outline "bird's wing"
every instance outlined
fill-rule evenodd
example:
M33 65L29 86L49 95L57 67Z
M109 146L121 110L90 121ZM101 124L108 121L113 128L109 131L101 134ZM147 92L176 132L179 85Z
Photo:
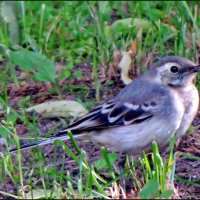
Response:
M62 140L68 140L69 136L64 133L69 131L73 131L75 137L83 134L81 132L93 130L99 130L101 129L127 125L141 123L153 117L157 112L158 107L158 103L155 98L141 104L132 103L128 101L121 101L111 100L97 107L91 111L86 115L68 127L68 128L61 131L57 134L47 139L43 139L23 144L20 145L20 150L34 147L38 145L39 146L51 143L55 140L59 139ZM16 151L18 149L13 147L10 151L11 153Z
M70 131L74 131L74 133L79 133L83 131L96 130L113 127L120 126L124 126L132 124L141 123L151 118L156 112L158 108L158 105L155 98L151 100L142 104L136 104L132 102L126 101L109 101L100 106L97 107L91 111L86 115L71 125L66 129L63 130L58 133L58 136L62 134L63 133Z

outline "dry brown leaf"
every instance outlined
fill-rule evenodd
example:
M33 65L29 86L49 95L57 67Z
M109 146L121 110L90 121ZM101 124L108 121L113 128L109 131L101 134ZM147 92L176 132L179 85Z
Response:
M131 55L135 55L136 53L137 47L136 42L133 42L130 46L130 47L129 51Z
M121 55L120 51L117 49L115 49L113 53L113 64L117 66L118 66L120 61Z

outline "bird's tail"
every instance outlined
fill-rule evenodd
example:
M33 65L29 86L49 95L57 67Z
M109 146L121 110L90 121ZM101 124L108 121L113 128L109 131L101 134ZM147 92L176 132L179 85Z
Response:
M40 139L36 141L25 143L20 145L20 146L19 150L23 150L31 148L38 146L42 146L44 145L53 143L56 140L60 140L65 141L70 139L69 135L66 133L61 134L63 135L57 136L53 136L47 139ZM19 149L16 147L11 149L8 151L11 153L13 153ZM81 135L75 135L74 138L76 138L80 136Z

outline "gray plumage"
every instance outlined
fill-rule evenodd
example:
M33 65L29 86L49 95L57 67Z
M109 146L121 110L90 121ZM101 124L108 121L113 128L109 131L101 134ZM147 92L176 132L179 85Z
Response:
M21 146L22 149L37 145L42 145L51 143L56 139L66 140L68 137L67 132L71 130L75 137L81 137L83 136L94 141L114 148L115 150L131 154L139 154L143 151L150 151L151 149L152 141L155 140L160 147L163 147L169 143L170 139L176 132L176 139L178 140L188 129L197 112L199 100L198 92L193 83L196 73L200 70L200 66L197 66L192 62L184 58L175 56L170 56L164 58L152 65L148 71L128 85L114 98L95 108L85 116L80 119L62 131L57 135L45 140L40 141L27 144Z

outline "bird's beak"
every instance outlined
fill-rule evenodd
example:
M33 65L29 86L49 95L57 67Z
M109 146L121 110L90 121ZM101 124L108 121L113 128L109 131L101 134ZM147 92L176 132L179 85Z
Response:
M192 73L196 73L200 71L200 65L198 65L193 67L192 66L191 71Z

